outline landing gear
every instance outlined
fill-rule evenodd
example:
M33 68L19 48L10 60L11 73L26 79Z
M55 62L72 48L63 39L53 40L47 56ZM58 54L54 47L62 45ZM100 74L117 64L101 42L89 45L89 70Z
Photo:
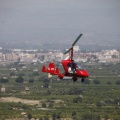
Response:
M83 78L82 77L81 82L84 82L85 79Z
M74 77L72 78L75 83L77 81L77 77Z

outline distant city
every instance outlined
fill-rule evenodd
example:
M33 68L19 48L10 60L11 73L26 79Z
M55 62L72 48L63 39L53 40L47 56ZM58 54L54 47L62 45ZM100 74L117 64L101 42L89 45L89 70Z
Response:
M5 62L16 62L33 63L37 63L37 62L41 63L45 63L49 61L52 61L59 62L67 57L69 55L64 55L64 51L60 50L54 50L34 49L8 49L0 47L0 63ZM120 62L120 51L116 49L107 50L95 51L84 51L80 50L79 46L75 46L74 49L74 57L75 61L80 62L90 62L88 63L97 62L97 63L102 62L100 63L112 62L117 63L115 62Z

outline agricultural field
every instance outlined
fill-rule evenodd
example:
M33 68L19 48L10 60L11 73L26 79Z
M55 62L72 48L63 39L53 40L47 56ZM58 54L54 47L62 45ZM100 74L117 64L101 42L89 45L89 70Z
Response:
M7 119L12 120L16 118L17 120L28 119L48 120L92 120L120 120L120 63L113 64L113 63L85 63L82 64L87 71L88 71L90 75L89 79L87 79L82 83L80 79L76 82L71 81L73 80L67 79L61 80L54 76L50 78L47 77L47 74L41 72L41 68L42 64L38 63L34 64L23 64L14 63L10 64L0 64L0 85L1 89L0 98L0 120L5 120ZM61 71L63 71L62 66L59 66Z

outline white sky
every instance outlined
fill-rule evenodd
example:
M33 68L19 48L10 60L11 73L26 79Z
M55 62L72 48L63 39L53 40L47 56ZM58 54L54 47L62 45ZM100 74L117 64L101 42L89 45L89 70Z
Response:
M91 42L101 41L102 42L109 42L114 41L117 43L120 39L120 0L0 0L0 42L3 41L10 41L8 42L19 41L28 41L32 42L35 41L40 43L51 42L67 42L72 41L80 34L78 33L82 33L84 34L84 38L82 39L86 40L90 38Z

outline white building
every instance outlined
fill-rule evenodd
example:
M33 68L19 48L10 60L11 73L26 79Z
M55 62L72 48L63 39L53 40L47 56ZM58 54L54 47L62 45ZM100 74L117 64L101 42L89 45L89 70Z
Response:
M1 92L5 92L6 90L5 86L4 88L3 86L1 89Z
M79 47L80 46L74 46L73 48L75 52L76 50L76 52L80 50Z

